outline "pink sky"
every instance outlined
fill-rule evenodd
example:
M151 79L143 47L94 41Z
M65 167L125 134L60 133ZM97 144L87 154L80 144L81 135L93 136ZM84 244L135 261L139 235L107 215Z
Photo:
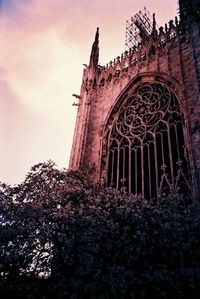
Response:
M177 0L162 1L154 0L109 0L105 1L93 0L11 0L0 0L0 102L1 106L0 113L0 180L7 183L14 184L20 183L24 179L26 174L34 164L52 159L60 167L67 167L69 159L77 108L72 106L74 100L72 93L79 94L82 75L82 63L88 63L91 46L95 35L96 27L100 26L100 63L103 65L119 55L125 50L124 42L125 38L125 21L145 6L151 13L155 12L159 26L163 25L177 14Z

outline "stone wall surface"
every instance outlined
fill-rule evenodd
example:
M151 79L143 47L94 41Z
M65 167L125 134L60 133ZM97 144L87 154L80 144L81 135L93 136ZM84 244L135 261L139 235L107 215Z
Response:
M152 36L149 41L139 46L124 53L112 61L104 67L99 67L88 66L84 71L77 117L77 119L70 162L70 169L79 169L84 170L92 181L98 181L106 177L108 160L107 143L110 126L109 120L111 116L113 117L117 109L117 105L126 89L133 88L137 85L138 80L149 81L154 81L161 80L174 91L179 101L184 120L184 126L185 142L188 149L190 162L192 180L195 197L198 198L200 190L200 26L195 21L187 28L182 28L176 18L176 22L170 21L168 26L164 30L162 26L156 36Z

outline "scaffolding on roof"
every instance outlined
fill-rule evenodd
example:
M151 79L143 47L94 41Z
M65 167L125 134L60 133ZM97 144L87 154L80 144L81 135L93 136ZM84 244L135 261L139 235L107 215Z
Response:
M126 25L125 46L125 50L129 50L130 48L137 47L141 44L142 40L146 40L149 38L153 31L157 27L155 21L155 14L151 15L149 11L148 11L145 6L144 9L135 14L135 15L128 20L126 21Z

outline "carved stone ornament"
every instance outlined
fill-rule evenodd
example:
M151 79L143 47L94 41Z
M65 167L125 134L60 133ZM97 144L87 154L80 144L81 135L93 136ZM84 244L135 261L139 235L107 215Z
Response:
M190 193L189 166L186 147L184 141L183 119L180 110L178 101L175 95L169 87L162 83L153 82L151 83L143 83L136 88L133 92L126 96L115 117L113 123L109 142L108 184L118 189L126 190L130 193L137 194L141 194L147 198L157 198L163 194L171 192L178 188L185 193Z

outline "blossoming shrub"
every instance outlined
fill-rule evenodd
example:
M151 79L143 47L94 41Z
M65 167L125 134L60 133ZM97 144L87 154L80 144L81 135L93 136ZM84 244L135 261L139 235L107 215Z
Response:
M77 172L58 171L51 162L36 165L27 176L26 180L20 185L14 188L2 184L0 191L1 200L0 209L0 282L1 296L15 298L122 298L142 299L146 298L150 299L165 298L169 299L200 298L200 217L198 204L187 205L185 199L174 195L156 202L148 202L140 196L134 196L100 185L91 185L83 175Z

